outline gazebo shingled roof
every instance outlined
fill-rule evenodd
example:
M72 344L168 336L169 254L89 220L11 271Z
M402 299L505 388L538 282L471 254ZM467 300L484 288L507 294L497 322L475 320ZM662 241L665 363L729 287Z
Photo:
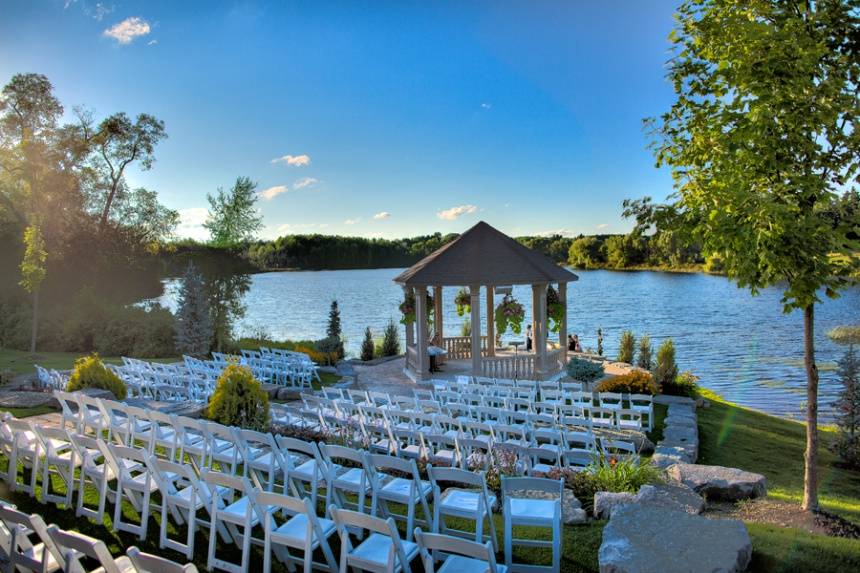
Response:
M406 286L448 286L532 284L577 281L577 275L556 264L548 257L523 245L486 223L481 221L454 240L438 249L396 277L393 281Z

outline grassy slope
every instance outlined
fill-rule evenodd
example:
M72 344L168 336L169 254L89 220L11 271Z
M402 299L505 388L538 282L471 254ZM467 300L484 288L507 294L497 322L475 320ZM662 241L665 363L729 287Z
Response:
M0 371L10 371L16 374L35 373L34 363L49 369L66 370L71 369L76 359L81 357L82 353L64 352L38 352L34 355L23 351L0 348ZM166 363L181 360L180 356L179 357L162 358L146 359L149 361ZM121 364L121 357L102 357L103 362L111 364Z
M805 427L799 423L774 417L727 403L710 394L711 407L698 410L700 437L700 457L697 463L735 467L764 474L768 480L768 496L800 504L803 490L803 456L805 448ZM796 529L757 524L748 524L753 543L754 553L750 571L860 571L860 541L813 535ZM822 431L820 437L822 448L819 455L820 499L823 508L856 523L860 523L860 473L834 467L835 456L825 448L834 435L829 431Z

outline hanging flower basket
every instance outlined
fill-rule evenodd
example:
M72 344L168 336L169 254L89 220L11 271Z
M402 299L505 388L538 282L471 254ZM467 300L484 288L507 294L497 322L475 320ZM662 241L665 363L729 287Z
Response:
M457 294L455 298L455 302L457 314L462 317L465 314L471 311L471 297L469 292L464 289L460 289Z
M522 333L522 325L525 315L524 307L510 294L506 294L495 310L495 320L497 328L499 334L505 333L509 326L511 331L518 335Z
M405 294L403 302L399 305L399 309L403 316L400 321L403 325L409 325L415 322L417 305L414 293L411 291ZM432 325L435 306L433 297L428 292L427 297L427 323Z
M555 288L549 285L547 292L547 315L550 325L549 324L550 331L555 333L559 331L561 322L564 320L565 308L565 302L561 300L558 293Z

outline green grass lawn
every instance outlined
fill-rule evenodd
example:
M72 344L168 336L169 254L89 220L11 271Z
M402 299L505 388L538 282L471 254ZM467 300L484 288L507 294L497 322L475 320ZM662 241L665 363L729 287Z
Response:
M49 369L68 370L72 368L75 360L81 357L83 353L61 352L37 352L34 356L30 352L0 348L0 371L10 371L16 374L27 374L36 372L33 365L37 364ZM148 358L147 361L167 363L179 361L182 357L171 357L167 358ZM110 364L122 364L121 357L101 357L104 362Z
M698 410L700 441L700 464L723 465L760 473L768 478L768 497L800 504L803 490L803 465L805 446L805 426L799 423L774 417L725 402L715 395L704 392L711 404L709 408ZM750 571L824 571L840 572L860 570L860 541L812 534L797 529L749 523L748 527L753 543L754 553ZM833 438L832 430L821 430L820 435L819 470L820 480L820 501L823 509L839 515L855 523L860 523L860 472L834 467L835 457L826 447Z

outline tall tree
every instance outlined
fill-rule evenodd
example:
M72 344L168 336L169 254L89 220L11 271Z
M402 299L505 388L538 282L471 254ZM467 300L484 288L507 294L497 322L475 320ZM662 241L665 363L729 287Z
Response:
M835 223L824 213L838 195L857 183L860 137L856 122L860 114L860 51L857 0L687 0L679 7L670 39L674 47L668 73L677 97L671 109L655 120L646 120L653 130L656 164L671 167L676 189L669 204L651 210L658 227L681 231L686 241L699 243L705 256L719 256L727 275L755 295L764 286L783 285L783 311L801 310L804 316L804 356L807 384L804 509L818 509L817 447L818 374L814 349L814 315L820 292L834 298L856 264L859 245L848 234L858 228L857 217Z
M328 325L326 333L328 338L336 346L338 358L343 358L345 355L345 351L342 336L342 328L339 308L336 300L332 300L330 308Z
M207 195L207 199L210 205L208 216L204 226L210 233L212 245L220 246L233 246L253 240L256 234L262 227L262 218L256 208L257 195L256 190L257 184L246 177L238 177L230 192L219 188L216 195Z
M22 278L20 283L33 297L30 352L35 354L38 328L39 291L46 274L46 266L47 254L39 226L31 225L25 231L24 236L25 252L20 267Z
M124 113L116 113L104 119L92 135L91 140L96 152L93 156L93 165L100 178L99 191L100 215L99 226L103 231L109 220L113 206L118 197L126 192L125 173L129 165L136 164L140 170L149 170L155 161L154 152L155 146L167 136L164 127L164 122L151 115L142 113L133 121ZM82 129L87 136L90 130L86 116L82 115Z
M184 275L178 301L178 307L175 317L175 334L176 348L180 353L198 357L205 357L208 353L213 341L213 332L209 302L205 292L203 278L194 265L190 262Z

